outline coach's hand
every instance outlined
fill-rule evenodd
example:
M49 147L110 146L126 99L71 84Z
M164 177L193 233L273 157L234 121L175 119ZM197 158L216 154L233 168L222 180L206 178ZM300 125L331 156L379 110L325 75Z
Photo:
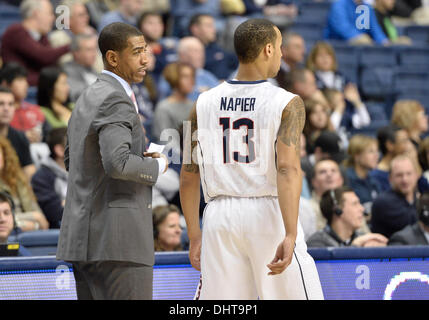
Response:
M286 236L284 240L280 243L277 249L274 259L266 266L272 271L267 274L269 275L277 275L281 273L288 267L292 260L295 244L295 238L291 238Z
M201 254L201 233L200 235L194 238L190 239L189 252L189 257L191 264L196 270L201 271L201 260L200 262Z

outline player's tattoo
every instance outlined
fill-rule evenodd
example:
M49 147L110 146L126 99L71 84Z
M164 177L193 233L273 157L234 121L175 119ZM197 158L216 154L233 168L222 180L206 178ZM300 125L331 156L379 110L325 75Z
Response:
M192 110L190 115L191 129L191 136L189 137L185 137L185 139L191 139L191 149L189 150L184 150L184 152L190 152L190 154L188 154L186 158L189 159L191 163L184 163L183 165L184 171L192 173L199 173L199 165L193 161L192 156L192 152L197 146L198 142L193 140L192 137L196 131L197 129L197 119L196 104L195 104Z
M300 150L300 141L301 135L305 122L306 117L304 104L302 99L298 96L290 101L283 111L282 118L279 130L277 136L282 142L288 146L294 145L297 153L299 156Z

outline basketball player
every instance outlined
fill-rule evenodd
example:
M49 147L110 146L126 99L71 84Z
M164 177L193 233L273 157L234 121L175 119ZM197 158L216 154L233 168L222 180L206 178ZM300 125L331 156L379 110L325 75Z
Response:
M302 178L300 163L300 137L305 121L304 105L301 98L269 83L266 79L276 76L280 66L282 37L278 28L269 21L262 19L251 19L239 25L234 34L234 45L240 63L236 79L224 82L218 86L200 95L191 116L191 133L198 129L195 135L185 134L184 163L181 170L180 197L187 225L190 242L189 258L194 268L201 271L201 280L195 298L208 299L311 299L324 299L315 263L308 253L303 234L298 218L298 209ZM202 233L199 224L200 176L207 205L204 212ZM196 149L197 159L190 157ZM191 147L185 147L191 140Z

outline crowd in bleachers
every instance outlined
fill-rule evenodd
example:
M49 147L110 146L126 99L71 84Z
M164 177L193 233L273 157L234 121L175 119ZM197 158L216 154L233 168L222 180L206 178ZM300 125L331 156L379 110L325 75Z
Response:
M96 80L103 67L97 37L102 28L112 22L123 22L136 26L144 35L147 43L148 71L143 82L132 86L148 142L165 143L173 137L170 159L177 159L159 179L153 190L154 225L156 250L187 250L186 228L179 200L180 135L169 134L168 129L180 130L199 94L236 75L238 61L233 52L233 34L236 27L247 18L269 18L283 31L282 60L278 76L268 81L303 97L306 109L306 121L301 141L302 168L305 174L300 205L300 219L309 246L386 246L395 233L411 228L422 235L422 244L429 244L429 227L418 220L416 200L429 189L429 146L427 113L429 104L429 1L422 0L62 0L2 0L0 7L0 189L9 192L15 203L15 233L59 228L67 189L67 174L64 163L67 124L79 95ZM200 211L205 208L201 198Z

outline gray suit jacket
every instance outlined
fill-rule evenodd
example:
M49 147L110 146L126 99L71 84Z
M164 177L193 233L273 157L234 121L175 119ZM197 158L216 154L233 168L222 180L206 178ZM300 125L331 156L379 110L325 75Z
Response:
M405 228L393 234L389 239L388 245L429 245L429 244L418 222L414 224L406 226Z
M66 202L62 220L56 259L68 261L125 261L153 265L154 261L154 250L151 201L152 203L152 187L158 178L158 163L155 159L142 157L145 141L141 123L132 102L119 82L108 74L100 74L96 82L83 92L77 102L68 125L68 141L66 147L65 163L69 174Z
M91 85L86 81L84 75L87 71L91 73L95 76L97 76L97 73L91 70L86 69L81 65L73 61L69 61L71 62L66 63L63 67L67 75L67 80L69 84L70 88L70 97L71 101L76 102L82 92Z

